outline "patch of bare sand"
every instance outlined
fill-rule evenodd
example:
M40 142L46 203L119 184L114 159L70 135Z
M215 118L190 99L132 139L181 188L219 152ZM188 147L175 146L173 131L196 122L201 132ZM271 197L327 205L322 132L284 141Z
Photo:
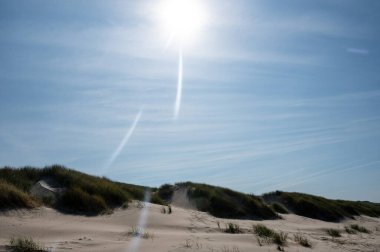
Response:
M181 251L237 252L260 251L277 251L277 247L273 245L259 245L252 231L252 226L259 223L276 230L288 233L288 244L284 251L380 251L380 219L365 217L359 217L355 220L351 220L340 223L331 223L315 220L294 215L283 215L284 220L259 221L219 219L202 212L173 206L173 214L162 214L162 206L146 203L147 217L145 230L149 235L148 239L136 238L128 234L133 226L137 226L143 209L134 202L128 209L116 211L110 215L91 217L76 216L63 214L48 208L43 208L31 211L15 211L0 214L0 251L5 251L5 246L11 237L29 236L43 243L54 251L132 251L131 248L136 247L140 251L170 251L174 252ZM342 231L342 237L333 239L326 234L325 229L334 228L344 230L344 225L359 224L371 230L372 234L361 234L349 235ZM300 233L310 240L313 246L311 249L302 247L293 240L293 235ZM238 224L245 233L239 234L227 234L223 230L229 221Z

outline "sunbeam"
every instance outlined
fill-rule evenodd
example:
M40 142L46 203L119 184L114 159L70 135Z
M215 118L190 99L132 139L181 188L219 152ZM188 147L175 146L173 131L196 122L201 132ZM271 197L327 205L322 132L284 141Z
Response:
M178 117L181 105L182 93L183 74L183 63L182 50L180 47L179 52L179 56L178 69L178 73L177 90L175 103L174 110L174 118L177 119Z
M137 114L132 124L129 128L126 134L115 151L111 156L109 160L108 160L103 168L100 173L100 175L109 169L115 160L119 155L122 150L129 140L133 133L142 115L143 111L143 109L140 109L140 110Z

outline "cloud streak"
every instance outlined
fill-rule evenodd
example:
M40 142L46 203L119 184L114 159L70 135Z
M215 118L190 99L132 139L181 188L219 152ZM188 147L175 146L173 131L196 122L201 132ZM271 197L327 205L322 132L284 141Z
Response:
M347 52L355 54L363 55L367 55L369 54L369 50L368 49L360 48L347 48L347 50L346 48Z

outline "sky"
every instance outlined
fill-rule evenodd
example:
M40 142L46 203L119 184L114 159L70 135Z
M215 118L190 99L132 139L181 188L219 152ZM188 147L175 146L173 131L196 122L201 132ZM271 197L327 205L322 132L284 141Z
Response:
M180 106L176 117L176 101L178 97L179 43L171 40L160 22L159 0L120 1L50 0L41 1L1 0L0 8L0 166L20 167L28 165L42 167L58 163L90 174L102 175L117 181L151 186L186 181L200 182L227 187L244 192L258 194L276 190L305 192L331 198L380 201L380 83L380 1L318 0L313 1L293 0L252 0L200 1L206 18L200 30L181 47L183 74Z

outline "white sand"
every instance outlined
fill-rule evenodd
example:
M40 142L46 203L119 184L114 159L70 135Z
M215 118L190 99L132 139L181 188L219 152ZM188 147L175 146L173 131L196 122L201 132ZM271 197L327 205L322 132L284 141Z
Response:
M133 202L127 210L117 210L114 214L94 217L89 217L66 215L49 208L42 208L31 211L14 211L0 214L0 251L5 251L5 247L11 237L29 236L55 251L132 251L133 246L138 245L138 251L201 251L220 252L277 251L277 246L273 245L259 246L255 236L252 232L252 225L260 223L279 231L283 231L289 234L288 243L284 251L380 251L380 219L367 217L359 217L355 220L351 220L340 223L331 223L315 220L294 215L283 215L284 220L266 221L248 221L219 219L198 211L174 207L171 215L161 213L162 206L151 204L147 205L148 215L145 230L154 237L149 239L133 238L127 234L132 226L136 226L143 209L137 207L137 203ZM345 226L353 223L362 225L371 230L372 234L363 234L349 235L342 231L343 237L334 239L325 234L324 228L338 228L343 230ZM227 222L238 223L245 233L241 234L227 234L217 228L218 220L222 229ZM306 236L313 243L313 249L305 248L293 242L293 236L296 232Z

